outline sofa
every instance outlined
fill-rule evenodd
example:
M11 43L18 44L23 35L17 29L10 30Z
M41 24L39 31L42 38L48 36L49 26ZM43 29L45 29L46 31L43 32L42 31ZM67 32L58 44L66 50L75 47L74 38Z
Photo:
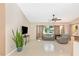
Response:
M55 35L51 34L43 34L43 40L50 41L56 40L55 39Z

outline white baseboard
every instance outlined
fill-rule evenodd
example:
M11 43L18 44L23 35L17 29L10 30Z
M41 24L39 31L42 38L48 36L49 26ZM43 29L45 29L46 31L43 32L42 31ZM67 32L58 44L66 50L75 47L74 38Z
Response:
M12 50L11 52L6 55L6 56L10 56L12 53L16 51L16 49Z

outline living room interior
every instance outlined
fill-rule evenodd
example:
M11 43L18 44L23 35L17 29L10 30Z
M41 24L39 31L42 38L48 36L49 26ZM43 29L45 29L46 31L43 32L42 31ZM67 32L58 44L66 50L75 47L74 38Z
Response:
M0 34L2 37L0 39L3 39L2 43L0 43L0 45L4 45L2 46L4 47L0 46L2 49L0 52L1 53L0 55L13 56L74 56L79 55L79 50L78 52L79 48L78 46L79 44L79 4L75 3L67 4L57 3L51 4L53 3L47 4L49 3L15 3L17 4L13 3L7 3L5 4L0 4L0 12L2 12L2 14L0 16L2 15L3 16L0 20L2 21L1 25L0 23L2 30L0 30L2 33ZM16 38L18 39L15 39ZM2 51L4 52L1 52Z

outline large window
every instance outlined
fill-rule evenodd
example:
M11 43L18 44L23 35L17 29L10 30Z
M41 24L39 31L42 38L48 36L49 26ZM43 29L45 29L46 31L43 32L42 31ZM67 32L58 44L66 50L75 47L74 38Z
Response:
M44 34L54 34L54 26L44 26L43 33Z

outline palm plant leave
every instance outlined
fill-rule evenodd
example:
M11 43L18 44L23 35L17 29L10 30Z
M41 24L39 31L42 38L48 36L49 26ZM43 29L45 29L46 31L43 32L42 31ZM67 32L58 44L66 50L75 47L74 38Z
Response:
M15 43L17 48L21 47L22 49L24 41L23 38L22 33L18 31L18 28L15 34L13 30L12 31L13 35L12 39Z

